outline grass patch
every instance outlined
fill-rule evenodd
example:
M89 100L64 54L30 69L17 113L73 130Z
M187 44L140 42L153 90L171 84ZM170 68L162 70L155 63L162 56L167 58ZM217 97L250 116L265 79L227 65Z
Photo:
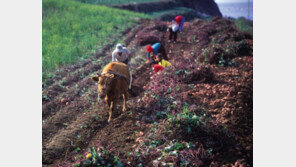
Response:
M75 62L79 59L83 59L91 55L103 46L110 43L120 41L120 39L113 38L127 28L133 26L133 24L137 24L140 18L145 18L146 16L142 14L110 8L103 6L93 5L81 3L73 0L43 0L42 5L42 15L43 19L42 24L42 60L43 80L51 76L50 72L63 65Z
M239 30L248 32L249 33L253 35L253 22L242 17L241 17L237 19L235 19L235 24Z
M169 10L164 10L155 12L147 13L146 14L151 16L154 17L158 17L162 15L169 14L173 14L177 16L177 15L181 15L185 13L191 12L195 12L196 13L193 9L182 7L176 7L178 8L174 8Z
M163 1L169 1L167 0L76 0L83 3L95 4L104 5L121 5L125 4L138 3L150 2Z
M186 21L190 21L197 18L206 19L207 17L203 15L199 14L194 10L189 8L183 7L178 7L171 9L167 10L163 10L155 12L145 13L146 14L150 16L155 19L165 21L171 21L175 16L180 15L184 16Z

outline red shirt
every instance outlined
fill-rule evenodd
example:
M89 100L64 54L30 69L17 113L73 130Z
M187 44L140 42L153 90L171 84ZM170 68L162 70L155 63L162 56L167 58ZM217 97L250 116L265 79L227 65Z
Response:
M159 71L161 71L165 68L163 66L156 64L154 66L154 74L155 74Z

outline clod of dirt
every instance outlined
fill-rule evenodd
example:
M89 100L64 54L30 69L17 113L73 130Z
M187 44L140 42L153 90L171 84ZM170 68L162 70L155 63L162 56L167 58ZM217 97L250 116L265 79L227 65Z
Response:
M152 28L151 26L150 30L157 30L161 32L165 32L167 30L168 26L164 23L157 23L159 24L155 24Z
M215 78L214 74L212 70L209 66L202 66L200 67L195 71L189 74L188 73L188 77L185 81L185 83L189 84L190 83L210 83L214 82Z
M138 96L142 91L143 93L143 88L138 86L132 85L131 89L128 90L128 93L134 97Z
M204 46L202 45L207 45L210 41L209 37L208 36L207 32L203 31L199 31L196 35L195 38L196 36L196 40L197 40L199 45Z
M244 39L253 39L252 35L250 33L246 32L242 32L242 33L244 37Z
M225 54L223 49L221 48L215 48L214 47L213 52L210 53L209 59L209 63L212 64L218 64L221 59L221 56ZM230 57L232 58L233 56L231 55L227 55L229 56L224 56L228 58L226 59L227 61Z
M61 98L60 102L63 103L67 102L66 101L66 99L65 98Z
M244 41L239 42L238 47L238 51L237 51L239 55L246 55L250 54L250 53L252 50L249 44L247 43L243 40Z
M137 45L142 46L149 44L153 44L154 43L159 42L161 41L160 36L160 35L156 33L152 33L142 32L138 34L136 41Z

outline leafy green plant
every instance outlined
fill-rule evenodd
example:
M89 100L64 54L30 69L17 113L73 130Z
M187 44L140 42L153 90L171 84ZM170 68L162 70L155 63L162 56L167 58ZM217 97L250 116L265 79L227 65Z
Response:
M75 150L75 152L80 152L81 150L80 146L79 148L78 146Z
M182 143L176 142L174 143L173 143L170 145L164 148L165 153L166 152L170 152L176 150L181 150L185 148L185 147Z
M187 102L183 106L183 111L179 113L175 116L171 115L168 116L168 126L171 127L183 127L185 131L189 134L192 132L192 128L199 125L203 125L207 124L201 119L201 117L196 114L192 112L189 112L188 107L189 107Z
M225 59L224 60L224 55L222 54L219 61L218 66L222 66L225 67L227 63Z
M165 140L161 139L157 140L154 140L146 141L145 144L147 146L150 148L154 148L161 145L165 143Z
M105 150L102 148L97 149L96 147L92 147L94 148L89 149L91 148L88 149L88 153L86 156L86 160L82 162L82 165L87 166L110 166L123 167L123 163L119 160L119 158L111 153L107 150Z

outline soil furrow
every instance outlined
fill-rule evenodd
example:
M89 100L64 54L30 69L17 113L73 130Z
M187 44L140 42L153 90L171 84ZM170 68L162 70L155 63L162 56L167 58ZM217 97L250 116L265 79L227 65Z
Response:
M75 115L70 113L73 109L72 107L69 111L64 113L60 112L55 115L57 119L51 122L61 122L67 118L70 119L68 115L72 115L71 119L75 118L75 120L66 127L55 124L52 124L47 126L43 125L45 133L52 133L48 138L44 139L43 146L43 155L44 163L49 164L53 163L54 157L58 157L62 158L68 155L66 154L63 156L64 153L68 153L72 151L77 147L84 148L88 142L84 143L78 142L75 143L75 140L79 134L87 135L88 141L95 141L91 143L93 144L100 140L105 131L110 131L114 125L120 125L123 121L129 120L127 127L130 127L136 121L130 121L134 118L125 113L118 115L121 108L120 104L118 104L116 114L114 112L113 121L105 127L107 118L107 112L104 112L106 106L101 104L101 102L94 106L89 106L85 107L93 111L85 115L84 113L76 114ZM141 77L137 77L134 81L133 87L138 88L137 90L133 90L136 96L141 93L141 88L146 84L148 74L143 74L148 72L146 70L146 65L142 65L136 72L136 76L144 76L145 80ZM96 120L96 116L101 119L100 123L94 123L100 128L95 128L95 132L93 126L94 125L87 125L87 122L93 118ZM135 130L141 129L140 127L130 128L130 133L125 133L123 134L128 135ZM138 98L136 97L131 97L129 101ZM82 131L81 127L85 127ZM79 139L84 141L87 139ZM129 111L130 107L127 108ZM94 138L91 136L95 136Z

